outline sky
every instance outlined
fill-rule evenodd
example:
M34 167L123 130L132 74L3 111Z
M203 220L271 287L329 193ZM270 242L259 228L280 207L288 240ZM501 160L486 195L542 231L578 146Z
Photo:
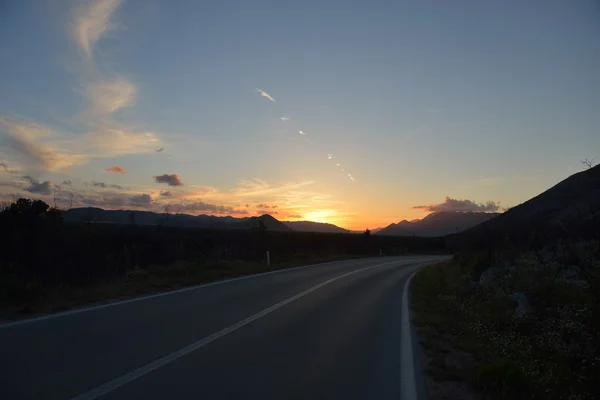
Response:
M222 1L101 0L91 1L26 0L0 3L0 162L0 202L23 197L38 198L62 208L86 206L246 217L268 213L281 220L309 220L333 223L349 229L372 229L439 210L500 211L525 201L584 168L580 160L600 157L600 3L594 0L422 1Z

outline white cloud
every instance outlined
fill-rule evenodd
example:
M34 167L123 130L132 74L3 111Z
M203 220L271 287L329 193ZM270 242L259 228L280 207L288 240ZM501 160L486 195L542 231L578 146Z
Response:
M329 155L327 156L330 161L333 157L334 156L330 153L331 154L327 154Z
M76 8L74 12L74 18L73 35L74 39L89 60L93 57L93 46L111 26L111 18L113 14L119 6L121 2L120 0L97 0L93 1L88 1L87 3Z
M273 102L277 102L276 101L270 94L263 90L257 88L256 91L257 92L263 97L264 97Z
M280 118L282 121L289 121L290 119L289 117L285 116L284 116Z
M302 130L298 130L298 133L301 135L306 135Z

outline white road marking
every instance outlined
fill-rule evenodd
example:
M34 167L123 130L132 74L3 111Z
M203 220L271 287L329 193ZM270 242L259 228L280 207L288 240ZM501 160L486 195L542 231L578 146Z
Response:
M79 308L72 310L55 313L6 323L0 323L0 329L7 328L18 325L37 322L50 319L101 309L135 302L170 295L194 290L207 287L229 283L241 280L249 279L273 274L319 266L323 266L336 263L349 262L355 263L359 261L363 262L369 259L352 259L348 260L342 260L296 267L279 269L262 273L241 276L239 277L212 282L154 294L137 297L125 300L111 302L109 303Z
M168 355L154 361L133 371L79 395L71 400L92 400L109 393L128 383L133 381L190 353L244 326L264 316L293 301L303 297L316 290L335 281L353 274L385 265L401 262L405 260L396 260L367 267L352 271L330 279L308 289L249 317L187 346Z
M410 276L404 285L402 297L402 316L401 323L402 327L401 334L401 394L400 396L401 400L417 400L416 378L414 364L413 350L410 321L410 313L408 295L410 284L415 274L422 265L420 265Z

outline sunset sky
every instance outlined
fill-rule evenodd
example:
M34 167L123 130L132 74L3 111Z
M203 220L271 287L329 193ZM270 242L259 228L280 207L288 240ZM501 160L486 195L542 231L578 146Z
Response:
M251 217L267 212L281 220L311 220L334 223L349 229L375 228L443 209L494 211L519 204L583 168L580 159L600 157L600 3L594 0L486 1L215 1L107 0L89 1L27 0L0 3L0 162L0 201L9 201L18 197L40 198L64 208L72 205Z

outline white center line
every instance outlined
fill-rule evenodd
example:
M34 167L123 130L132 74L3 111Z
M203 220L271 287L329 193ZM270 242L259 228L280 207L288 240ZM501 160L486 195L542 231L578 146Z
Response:
M400 262L405 260L397 260L363 268L329 279L300 293L270 307L255 314L226 328L212 334L183 348L154 361L122 376L81 394L73 398L73 400L87 400L96 399L117 389L122 386L135 380L188 354L232 332L264 316L293 301L303 297L316 290L335 281L353 274L381 266Z

